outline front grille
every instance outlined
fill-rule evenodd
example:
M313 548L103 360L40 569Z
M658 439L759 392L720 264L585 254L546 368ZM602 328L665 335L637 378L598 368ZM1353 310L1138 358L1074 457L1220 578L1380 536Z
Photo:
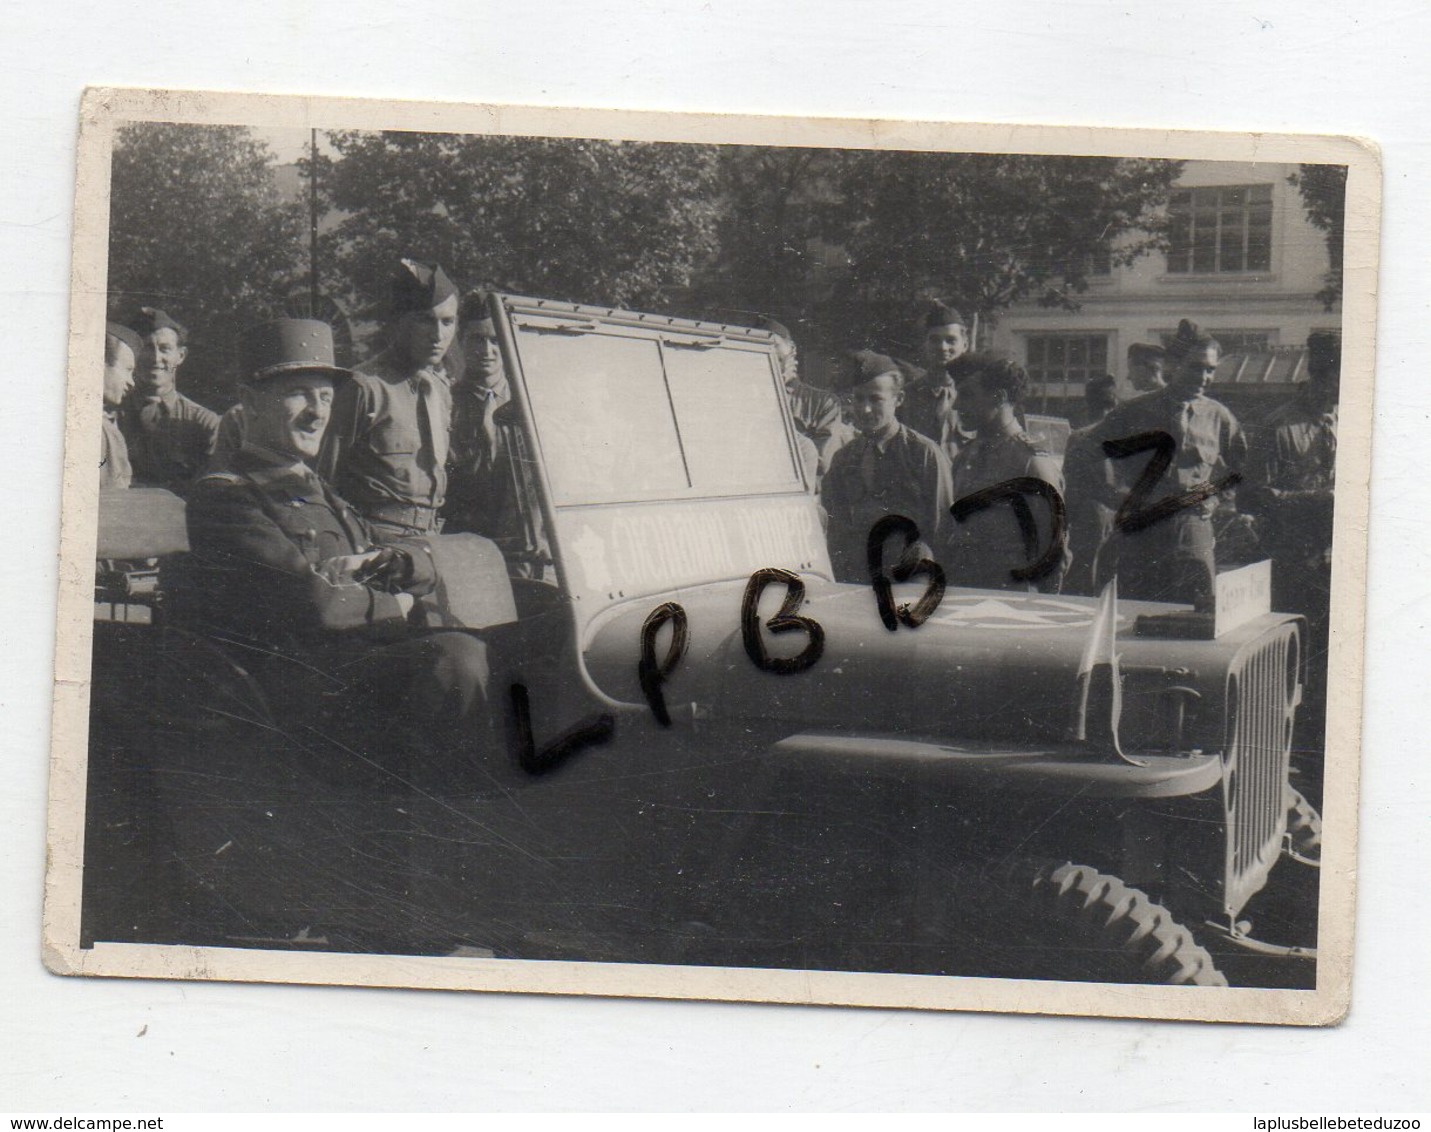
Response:
M1300 697L1300 631L1297 623L1290 621L1246 651L1237 661L1228 675L1227 696L1228 706L1224 790L1228 836L1226 853L1225 912L1234 916L1262 886L1280 853L1286 818L1286 785L1295 710Z

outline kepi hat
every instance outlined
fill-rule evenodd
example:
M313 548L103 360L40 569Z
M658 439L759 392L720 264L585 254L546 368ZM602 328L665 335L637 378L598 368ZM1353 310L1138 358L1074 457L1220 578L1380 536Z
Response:
M313 372L325 374L336 381L351 377L351 370L336 366L332 329L326 322L310 319L282 318L254 326L245 331L241 338L240 351L245 382L252 384L299 372Z

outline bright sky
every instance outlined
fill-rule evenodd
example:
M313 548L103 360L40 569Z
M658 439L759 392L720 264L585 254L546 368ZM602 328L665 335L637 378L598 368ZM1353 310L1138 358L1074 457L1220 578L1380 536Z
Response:
M268 144L275 154L280 164L292 164L305 155L310 141L310 132L307 128L289 127L270 127L250 126L253 135ZM332 152L328 149L320 131L319 145L326 152Z

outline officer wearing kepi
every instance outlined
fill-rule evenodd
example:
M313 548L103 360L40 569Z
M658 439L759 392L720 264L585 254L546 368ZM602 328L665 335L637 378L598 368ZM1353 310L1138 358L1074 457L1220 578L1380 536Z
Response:
M203 471L213 449L219 421L218 415L180 393L177 387L179 371L188 356L188 330L164 311L155 307L142 307L129 323L143 344L135 371L135 381L126 411L121 415L121 427L125 435L135 483L185 492L189 483Z
M339 390L333 409L333 426L326 441L320 467L326 477L369 520L377 537L382 540L438 533L445 496L452 412L451 383L444 362L458 329L459 293L440 266L403 258L391 283L389 345L384 351L365 362Z
M439 580L425 539L400 540L378 547L368 524L313 470L336 399L334 392L353 377L335 365L330 327L314 320L284 319L254 327L243 336L245 437L228 470L211 472L196 483L188 509L190 584L176 588L177 615L245 648L245 664L287 710L313 715L319 703L335 704L339 717L356 717L397 728L397 736L419 735L432 740L430 752L471 751L487 723L488 662L484 642L462 632L425 632L414 612L416 598L432 591Z

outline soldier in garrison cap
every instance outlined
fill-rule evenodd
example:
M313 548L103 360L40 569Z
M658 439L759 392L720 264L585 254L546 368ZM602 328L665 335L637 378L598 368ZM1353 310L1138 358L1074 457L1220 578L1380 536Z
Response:
M445 498L452 411L451 381L444 362L458 329L459 293L440 266L402 259L391 284L388 348L358 367L353 379L339 390L320 470L367 518L380 539L437 534Z
M845 377L859 434L836 453L824 482L822 501L829 515L828 543L837 580L868 581L867 540L872 526L886 515L901 515L916 522L923 540L905 556L911 560L934 556L931 549L942 544L952 502L948 460L935 443L899 422L896 413L903 401L903 377L894 359L863 349L847 357Z
M349 371L335 367L331 330L325 322L283 318L251 329L244 335L244 437L227 470L211 472L197 482L187 510L191 549L186 586L175 588L176 615L244 647L257 676L286 709L311 717L322 703L337 704L341 712L371 721L375 711L401 734L412 728L435 741L429 751L435 759L448 749L470 752L486 724L488 665L484 642L461 632L424 632L414 614L415 598L434 590L438 580L429 544L420 538L377 545L369 525L313 469L335 401L335 390L353 379Z
M952 464L952 488L955 500L1015 479L1028 477L1043 481L1062 494L1062 478L1055 460L1023 431L1018 414L1028 383L1024 369L1009 359L987 354L964 354L949 365L948 372L957 389L957 405L961 422L975 430L974 438L961 447ZM980 588L1041 589L1058 592L1064 566L1034 582L1017 581L1010 572L1030 564L1022 530L1009 502L999 502L952 524L945 564L947 579L953 584ZM1051 536L1051 512L1045 503L1033 499L1028 503L1038 528L1038 553L1048 546Z
M1106 456L1101 444L1149 433L1167 433L1174 443L1173 464L1144 501L1143 509L1243 470L1248 445L1236 418L1224 405L1203 394L1216 372L1221 350L1216 340L1185 319L1167 348L1168 385L1122 403L1090 430L1084 460L1111 460L1114 487L1106 503L1116 512L1153 455L1151 451L1116 460ZM1216 496L1210 496L1138 531L1115 530L1099 553L1100 586L1113 572L1118 575L1120 596L1149 600L1188 603L1204 610L1211 608L1216 562L1212 514Z
M962 431L955 405L956 391L946 372L948 364L969 351L968 329L964 317L959 311L937 299L931 303L921 326L921 357L923 368L908 373L900 419L911 428L932 440L952 459L968 435Z
M188 353L186 328L161 309L143 306L128 323L143 343L135 372L135 383L120 421L128 447L135 483L166 488L183 494L192 480L204 470L214 445L219 419L215 413L178 392L178 375Z
M813 444L816 454L815 476L819 478L824 476L836 451L851 439L852 433L843 421L839 399L828 391L800 381L797 350L791 333L785 325L771 318L761 318L758 324L774 336L777 355L794 422L799 433Z
M131 328L110 321L106 327L104 355L102 438L100 465L100 486L102 490L126 489L131 485L132 471L127 445L119 424L118 416L125 397L132 385L136 360L144 349L139 336Z

